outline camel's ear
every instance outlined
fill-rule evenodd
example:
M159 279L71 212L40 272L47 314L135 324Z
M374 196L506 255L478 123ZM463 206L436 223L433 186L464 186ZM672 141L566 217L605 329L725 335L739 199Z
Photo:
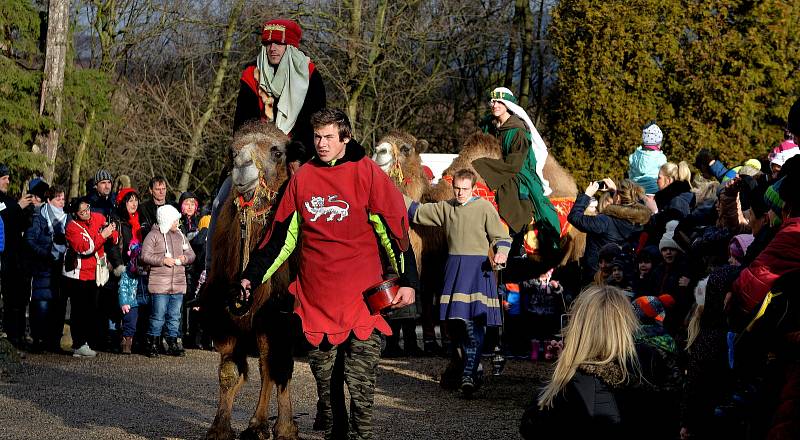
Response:
M419 139L415 145L415 149L417 153L417 154L421 154L428 150L429 144L426 140L422 139L420 141Z

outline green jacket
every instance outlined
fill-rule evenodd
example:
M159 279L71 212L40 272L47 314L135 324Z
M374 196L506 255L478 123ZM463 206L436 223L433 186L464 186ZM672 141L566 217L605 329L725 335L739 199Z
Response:
M473 161L472 165L491 189L496 192L499 211L500 215L514 232L522 232L530 222L532 216L540 233L540 249L557 250L559 245L560 225L554 206L543 194L542 184L536 172L536 160L531 145L531 135L524 123L519 117L513 115L500 127L493 125L491 115L482 122L481 127L484 132L493 135L499 139L503 156L502 160L483 158Z

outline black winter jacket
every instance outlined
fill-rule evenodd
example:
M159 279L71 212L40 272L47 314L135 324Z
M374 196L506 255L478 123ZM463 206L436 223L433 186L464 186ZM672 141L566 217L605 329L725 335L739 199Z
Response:
M641 378L629 378L628 382L621 384L621 368L612 364L600 366L581 366L556 400L551 409L541 410L534 403L523 415L520 431L524 439L673 439L679 431L677 408L680 372L676 366L664 362L657 348L645 343L638 343L636 347L642 374ZM636 370L629 366L629 372Z
M648 208L641 204L631 205L611 205L606 208L603 213L595 216L585 215L584 213L590 202L590 197L585 194L580 194L568 216L568 221L581 232L585 232L587 236L584 258L585 275L593 275L598 269L599 251L605 245L611 243L621 245L631 238L633 234L642 230L642 226L648 222L651 214Z

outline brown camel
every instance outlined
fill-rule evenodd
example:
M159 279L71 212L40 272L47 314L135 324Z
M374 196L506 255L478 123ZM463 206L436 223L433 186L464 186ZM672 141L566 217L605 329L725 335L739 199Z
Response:
M220 355L219 374L220 395L217 413L207 434L206 439L231 439L235 437L231 424L231 415L234 398L248 374L247 355L257 347L261 380L261 388L257 406L246 430L241 433L241 439L270 439L268 415L271 390L276 387L278 416L272 430L276 439L298 439L298 430L294 421L289 387L293 368L291 328L294 330L292 313L281 313L281 305L291 300L287 289L290 280L287 263L267 282L254 291L250 308L235 309L238 304L231 301L238 293L240 272L246 265L250 251L254 249L272 219L273 207L279 187L287 179L284 159L287 137L272 125L256 123L245 126L237 133L231 146L234 166L232 177L233 186L228 197L220 207L211 246L212 262L207 281L201 294L201 305L207 330L213 338L215 346Z
M409 234L410 242L415 255L420 282L418 289L424 342L428 344L435 340L435 323L438 319L433 308L435 299L441 292L443 280L442 275L447 257L447 245L444 229L440 227L425 226L412 223ZM428 143L404 132L394 131L383 137L375 148L372 158L392 179L400 191L414 201L421 202L430 201L426 197L432 187L423 172L420 155L427 149Z
M420 200L424 202L447 200L453 197L451 182L448 178L452 176L458 169L469 169L477 173L471 163L478 158L488 158L501 159L502 155L500 145L497 139L490 135L481 133L475 133L467 138L458 156L453 162L443 173L443 178L435 185L421 195ZM543 172L553 191L549 198L553 202L561 217L565 219L578 191L575 180L555 159L552 155L548 155ZM572 227L564 220L562 228L561 259L553 263L563 265L579 260L583 254L585 245L585 235ZM403 175L407 174L412 175L421 174L421 170L416 173L410 169L417 166L417 161L406 159L404 154L396 155L400 160L400 164L403 170ZM388 162L381 166L390 169L396 168L397 164ZM479 185L485 185L483 179L479 177ZM488 196L484 193L478 193L479 196ZM429 242L422 245L432 246ZM409 157L413 159L412 153Z

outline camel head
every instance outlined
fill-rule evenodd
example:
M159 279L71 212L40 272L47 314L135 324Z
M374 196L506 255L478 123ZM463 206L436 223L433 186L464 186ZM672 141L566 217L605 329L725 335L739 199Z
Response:
M405 167L408 161L419 160L419 154L425 151L428 145L427 141L423 140L418 140L413 136L404 132L392 131L381 139L375 148L372 158L381 168L385 172L389 173L393 166L397 164L401 167Z
M285 159L286 144L289 142L287 136L271 124L256 122L246 125L236 133L232 146L233 162L232 180L234 190L246 200L251 200L259 185L263 185L271 190L275 191L286 178Z

